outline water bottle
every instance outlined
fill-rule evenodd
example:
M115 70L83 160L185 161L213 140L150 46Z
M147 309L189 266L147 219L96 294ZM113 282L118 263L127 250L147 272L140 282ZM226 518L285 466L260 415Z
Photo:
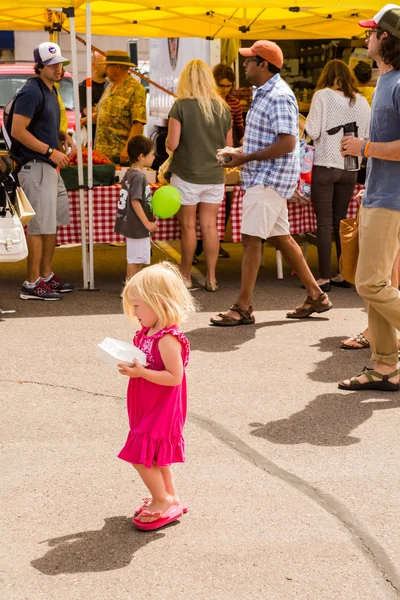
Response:
M358 157L347 155L344 158L344 169L347 171L355 171L359 169ZM343 128L344 136L349 136L358 137L358 128L356 122L352 122L344 125Z

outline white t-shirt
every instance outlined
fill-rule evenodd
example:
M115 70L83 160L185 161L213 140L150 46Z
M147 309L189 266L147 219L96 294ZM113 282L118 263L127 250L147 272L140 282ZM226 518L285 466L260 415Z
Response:
M369 133L371 109L366 99L357 93L355 102L350 105L350 99L329 88L324 88L314 94L305 126L306 133L314 142L315 152L314 165L335 168L344 169L344 160L340 153L340 141L343 136L343 130L333 135L328 135L327 130L342 125L352 122L356 122L358 127L358 138L367 138Z

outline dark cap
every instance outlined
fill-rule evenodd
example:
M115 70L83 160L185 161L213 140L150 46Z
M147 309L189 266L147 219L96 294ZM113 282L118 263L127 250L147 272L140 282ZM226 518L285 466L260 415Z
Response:
M357 79L362 83L367 83L370 79L372 74L372 70L371 66L367 62L361 61L353 68L353 71Z

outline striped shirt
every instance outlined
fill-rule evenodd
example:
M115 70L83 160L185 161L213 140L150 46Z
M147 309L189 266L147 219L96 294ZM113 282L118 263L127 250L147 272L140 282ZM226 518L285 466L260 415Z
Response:
M226 101L229 107L231 113L233 129L234 147L239 146L244 134L244 129L243 114L242 107L239 100L235 96L229 95L226 97Z
M252 186L261 185L269 186L276 190L282 197L290 199L294 193L300 174L300 165L298 135L298 108L296 99L292 91L277 73L261 87L255 89L252 104L247 116L245 133L243 145L243 153L248 154L262 150L276 141L279 134L288 134L296 137L296 146L293 152L286 154L274 159L252 161L244 164L242 170L242 184L245 189Z

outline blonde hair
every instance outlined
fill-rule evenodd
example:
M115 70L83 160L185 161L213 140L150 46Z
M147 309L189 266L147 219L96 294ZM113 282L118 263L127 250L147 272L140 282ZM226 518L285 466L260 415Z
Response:
M201 111L204 118L207 123L214 123L216 116L221 117L228 110L228 106L219 93L211 68L207 64L200 60L195 59L188 62L182 72L179 80L177 92L177 99L183 99L188 98L197 100Z
M133 298L139 298L155 312L162 328L185 322L190 314L197 309L193 298L185 285L178 267L170 262L164 261L143 269L132 277L125 285L122 295L124 313L132 322L137 323L133 307Z

